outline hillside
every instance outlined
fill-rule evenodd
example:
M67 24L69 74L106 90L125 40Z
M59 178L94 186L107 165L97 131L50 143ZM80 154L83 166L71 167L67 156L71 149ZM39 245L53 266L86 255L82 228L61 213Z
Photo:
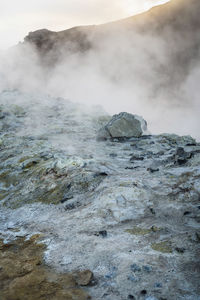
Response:
M105 41L112 43L113 39L116 42L122 38L124 43L129 42L130 44L130 39L135 40L134 34L152 37L152 43L150 42L143 51L147 50L151 53L158 72L166 75L165 79L170 80L170 83L180 80L187 75L191 68L195 65L196 61L199 57L200 47L200 39L199 35L200 25L200 20L199 16L200 10L200 2L197 0L172 0L171 2L155 7L144 13L119 21L97 26L88 26L78 27L58 32L53 32L45 29L32 32L25 38L25 41L34 45L43 59L49 56L48 63L52 63L52 55L55 59L59 59L61 50L64 55L76 52L86 52L92 49L98 50ZM155 47L155 39L159 39L163 43L165 60L161 62L158 55L158 60L156 57L157 53ZM108 49L111 46L107 44Z

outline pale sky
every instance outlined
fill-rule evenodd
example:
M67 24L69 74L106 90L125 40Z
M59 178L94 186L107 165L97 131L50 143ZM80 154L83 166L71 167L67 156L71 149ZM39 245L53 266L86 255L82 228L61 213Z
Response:
M28 32L43 28L57 31L80 25L99 24L127 17L146 10L153 6L169 1L170 0L0 0L0 49L4 49L16 44L20 41L28 34Z

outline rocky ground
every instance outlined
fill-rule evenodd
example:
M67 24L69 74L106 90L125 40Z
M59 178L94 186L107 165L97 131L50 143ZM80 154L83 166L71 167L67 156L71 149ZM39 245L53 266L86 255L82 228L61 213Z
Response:
M94 299L117 300L133 299L142 300L200 300L200 262L199 258L200 244L200 144L188 136L181 137L174 134L148 135L132 138L96 138L111 118L99 107L88 108L63 99L44 96L22 94L18 91L5 91L0 94L0 236L0 257L1 299L30 299L30 291L33 299L89 299L89 295ZM38 287L42 292L34 295L34 286ZM36 247L42 243L44 247Z

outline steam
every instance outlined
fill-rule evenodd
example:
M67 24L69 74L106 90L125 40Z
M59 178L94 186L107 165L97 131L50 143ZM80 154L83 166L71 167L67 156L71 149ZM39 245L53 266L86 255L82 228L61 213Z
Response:
M39 94L47 94L57 97L63 97L76 102L85 103L89 105L101 105L111 114L126 111L140 115L147 119L149 130L153 133L169 132L184 135L188 134L200 139L199 128L199 118L200 104L198 91L200 74L199 53L190 58L186 69L170 53L169 48L182 49L184 40L179 38L173 46L174 33L168 29L163 37L150 30L143 33L121 26L117 27L109 25L96 30L86 38L92 47L85 51L75 51L74 44L67 44L41 57L34 46L28 43L22 44L10 49L9 53L1 55L0 68L0 90L9 89L18 89L24 92ZM66 53L66 47L73 50ZM171 40L167 38L171 36Z

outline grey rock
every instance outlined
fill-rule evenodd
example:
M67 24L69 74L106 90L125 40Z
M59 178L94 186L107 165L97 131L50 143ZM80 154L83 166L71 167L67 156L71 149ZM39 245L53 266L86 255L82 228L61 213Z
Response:
M103 141L111 138L111 134L110 136L108 129L107 131L107 128L104 127L102 128L98 131L97 138L98 141Z
M183 147L178 147L175 154L175 164L182 165L186 163L188 159L192 158L193 154L194 153L188 152L187 153Z
M101 139L106 139L104 140L111 138L115 139L137 137L141 137L145 132L147 129L147 124L145 120L142 117L124 112L121 113L113 116L111 120L105 126L99 130L97 138L100 140Z

